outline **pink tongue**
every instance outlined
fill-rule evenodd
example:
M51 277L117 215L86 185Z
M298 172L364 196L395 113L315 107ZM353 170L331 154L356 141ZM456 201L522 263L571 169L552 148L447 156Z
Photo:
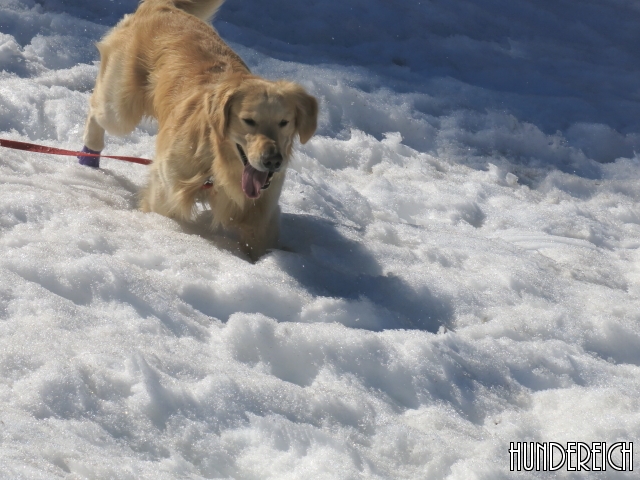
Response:
M260 197L261 188L267 182L268 172L262 172L257 170L248 163L244 168L242 176L242 188L247 197L254 199Z

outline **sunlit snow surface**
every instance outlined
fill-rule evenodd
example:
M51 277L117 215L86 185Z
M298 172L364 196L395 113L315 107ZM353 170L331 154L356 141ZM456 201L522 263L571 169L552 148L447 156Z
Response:
M76 165L74 159L0 149L0 477L10 479L88 478L109 479L235 478L239 479L508 478L510 441L635 441L635 468L640 468L640 159L640 9L636 0L568 1L441 1L329 0L313 2L228 0L214 24L258 75L296 80L321 100L320 131L295 157L282 194L282 247L252 265L223 236L206 232L207 211L193 227L136 210L136 192L145 183L146 167L105 160L100 172ZM0 0L0 137L78 149L98 58L93 43L122 15L135 9L135 1ZM155 126L147 122L127 138L109 138L106 153L153 158ZM596 478L633 478L610 470Z

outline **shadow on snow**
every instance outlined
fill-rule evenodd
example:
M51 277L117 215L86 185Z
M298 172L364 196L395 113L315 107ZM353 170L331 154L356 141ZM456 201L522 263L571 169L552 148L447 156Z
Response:
M341 227L327 220L305 215L282 214L280 242L289 250L274 252L275 260L282 270L294 278L311 294L353 301L364 300L373 306L379 321L361 327L376 330L392 328L418 329L435 332L442 326L450 328L453 315L453 308L449 300L436 296L425 286L415 288L397 276L383 273L379 264L365 245L348 238L340 232Z

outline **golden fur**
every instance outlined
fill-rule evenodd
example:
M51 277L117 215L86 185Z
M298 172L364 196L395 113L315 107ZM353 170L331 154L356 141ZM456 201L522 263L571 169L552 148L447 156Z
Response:
M154 163L150 168L149 182L141 197L141 209L186 221L192 217L196 200L206 200L211 207L215 223L237 231L241 248L255 260L276 244L278 234L279 198L296 135L303 144L315 133L318 112L317 101L298 85L285 81L269 81L253 75L238 55L231 50L206 21L211 17L224 0L144 0L134 14L126 16L98 45L101 58L100 70L91 99L84 137L85 146L100 152L104 147L104 132L121 136L130 133L145 116L156 118L159 126ZM267 171L274 171L269 189L260 190ZM201 188L210 176L215 185L207 191ZM239 145L245 153L250 167L245 167Z

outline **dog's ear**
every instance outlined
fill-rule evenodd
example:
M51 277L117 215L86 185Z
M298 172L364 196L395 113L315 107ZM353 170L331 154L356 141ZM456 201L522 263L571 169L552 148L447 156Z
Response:
M207 94L207 112L209 117L209 121L214 131L220 139L224 139L229 125L232 102L237 98L237 85L233 82L224 82Z
M317 127L318 103L316 99L310 95L301 87L296 85L293 92L296 103L296 126L301 143L304 144L312 137L315 132Z

